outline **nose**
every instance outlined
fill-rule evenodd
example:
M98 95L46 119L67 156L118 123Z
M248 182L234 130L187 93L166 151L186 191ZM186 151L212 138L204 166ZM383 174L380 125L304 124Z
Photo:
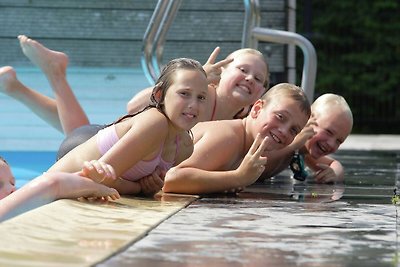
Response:
M197 98L193 98L189 101L188 106L188 108L191 109L196 109L198 106L198 102Z
M250 83L254 83L255 79L254 75L250 74L248 74L245 79L246 81Z
M279 128L280 136L281 134L280 138L285 145L286 145L290 144L293 140L295 138L290 138L290 125L288 124L284 124Z

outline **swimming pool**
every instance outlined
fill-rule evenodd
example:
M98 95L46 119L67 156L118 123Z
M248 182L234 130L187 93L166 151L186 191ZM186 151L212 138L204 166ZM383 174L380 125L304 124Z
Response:
M0 154L9 164L16 180L16 187L19 188L21 187L29 181L39 175L45 171L55 162L56 156L56 152L54 151L0 151Z

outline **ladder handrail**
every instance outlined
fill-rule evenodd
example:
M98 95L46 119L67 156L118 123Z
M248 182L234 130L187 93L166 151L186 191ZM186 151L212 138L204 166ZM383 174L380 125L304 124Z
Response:
M300 47L303 53L304 60L301 86L305 92L309 100L313 101L317 64L317 57L314 47L309 40L298 34L293 32L269 29L260 27L260 6L258 0L244 0L245 12L245 18L242 37L242 47L247 47L258 48L258 40L269 42L293 45ZM160 68L166 35L175 17L182 0L159 0L151 18L143 39L144 43L142 50L143 52L141 60L142 67L147 78L150 84L154 84L160 73Z
M311 42L301 35L293 32L269 29L260 27L260 6L258 0L244 0L245 12L245 18L242 39L242 47L246 47L257 48L258 44L258 41L263 41L276 43L297 45L301 48L304 58L301 87L305 92L310 102L314 101L313 100L315 83L317 66L317 58L315 49Z
M258 40L286 44L293 44L301 48L304 58L304 62L303 66L301 87L304 91L310 103L312 103L314 95L315 80L316 76L317 64L317 60L316 53L314 47L311 42L301 35L296 33L285 31L269 29L265 28L255 27L252 31L252 35L258 39Z
M258 40L251 35L252 29L255 27L259 27L260 25L261 18L259 2L258 0L244 0L245 14L243 29L242 38L242 42L241 44L242 48L250 47L253 48L257 48L258 46Z
M150 84L154 84L160 73L160 69L165 41L165 37L175 17L181 3L181 0L159 0L151 18L143 39L144 44L142 50L141 65L146 77Z

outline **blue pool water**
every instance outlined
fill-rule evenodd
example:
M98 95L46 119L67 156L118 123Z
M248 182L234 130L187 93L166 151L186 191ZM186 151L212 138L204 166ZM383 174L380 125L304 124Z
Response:
M41 152L39 151L0 151L0 155L8 162L14 175L16 179L16 185L18 189L29 181L42 173L48 169L55 161L56 156L56 152L52 151Z

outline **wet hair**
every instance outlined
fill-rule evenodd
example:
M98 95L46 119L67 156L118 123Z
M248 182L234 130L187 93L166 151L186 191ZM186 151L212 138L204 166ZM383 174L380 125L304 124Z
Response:
M7 161L2 157L0 155L0 161L4 162L6 165L9 165Z
M259 51L255 49L251 48L244 48L236 50L235 51L229 54L226 58L226 59L230 58L234 58L240 55L245 54L251 54L257 56L265 63L266 67L265 79L264 84L265 89L268 90L269 86L270 79L269 74L270 76L269 70L269 66L263 54Z
M164 101L167 90L172 85L174 81L175 73L180 70L191 70L198 71L203 74L206 78L207 75L202 66L199 62L193 59L187 58L179 58L169 61L162 70L160 75L153 88L150 98L151 103L143 109L133 114L128 114L121 117L114 122L106 126L118 123L127 118L135 116L150 108L157 108L161 113L165 115L164 108Z
M281 83L274 86L270 89L263 95L261 99L267 101L265 102L275 101L278 99L276 98L284 97L292 99L298 103L301 110L302 111L309 117L310 117L311 113L311 109L310 104L304 91L299 87L293 84L287 83Z
M170 61L163 69L154 87L150 98L151 102L150 106L154 106L161 111L164 106L164 99L167 91L169 87L173 84L174 80L173 79L174 75L177 70L196 70L202 72L207 78L207 75L202 66L198 61L192 59L186 58L179 58ZM157 95L160 92L161 94L158 98Z

